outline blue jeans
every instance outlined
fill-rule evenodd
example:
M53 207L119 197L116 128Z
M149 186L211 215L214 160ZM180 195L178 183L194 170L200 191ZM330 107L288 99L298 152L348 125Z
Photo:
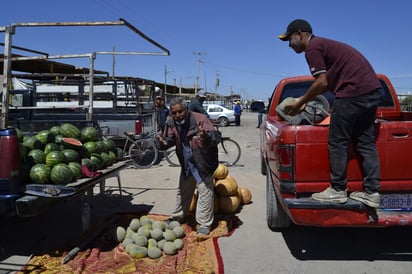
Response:
M348 98L336 98L333 107L329 131L329 139L328 144L330 168L331 186L336 190L346 190L347 184L346 172L348 159L348 144L353 139L357 152L361 155L362 159L363 183L364 191L370 194L372 193L379 192L380 168L379 158L375 141L375 117L380 95L379 91L375 91L361 96Z

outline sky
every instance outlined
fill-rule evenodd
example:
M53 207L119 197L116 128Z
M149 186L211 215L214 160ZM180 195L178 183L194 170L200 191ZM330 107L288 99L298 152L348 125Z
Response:
M122 17L146 35L170 51L170 56L144 55L116 55L114 63L111 55L97 55L94 68L121 76L140 77L158 82L160 87L164 83L193 88L197 81L199 88L224 95L239 94L246 100L266 100L270 97L277 82L286 77L310 74L303 54L297 54L276 36L285 31L290 21L300 17L309 21L316 35L344 42L356 48L369 60L376 72L388 75L399 95L412 93L412 37L411 33L412 19L412 2L400 0L350 0L342 1L320 0L305 1L261 0L252 1L240 0L74 0L67 1L55 0L27 1L23 0L2 0L0 27L17 23L118 21ZM123 26L105 27L18 27L13 38L13 45L46 52L52 55L89 53L103 51L157 52L162 51ZM77 59L57 60L58 61L89 68L88 58ZM4 33L0 33L0 42L4 43Z

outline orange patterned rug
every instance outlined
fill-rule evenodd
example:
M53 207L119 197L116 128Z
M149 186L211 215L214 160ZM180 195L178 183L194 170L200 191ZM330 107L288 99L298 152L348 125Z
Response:
M62 264L62 258L69 252L72 247L59 251L50 252L50 254L32 256L19 273L224 273L224 268L217 241L218 237L226 236L230 236L237 226L237 219L234 215L228 216L215 216L215 222L216 224L208 237L204 239L199 239L196 234L193 224L187 223L181 225L185 228L184 247L175 255L164 255L157 259L146 258L138 259L134 259L130 257L121 244L115 244L113 240L109 240L109 233L114 227L128 223L131 219L140 215L124 214L117 214L112 226L106 229L85 249L78 252L75 257L65 264ZM164 220L169 216L151 214L147 214L153 219ZM88 233L84 238L92 233Z

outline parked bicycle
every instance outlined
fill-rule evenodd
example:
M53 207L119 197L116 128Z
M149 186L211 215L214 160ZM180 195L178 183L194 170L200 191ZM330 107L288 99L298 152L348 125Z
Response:
M222 141L218 144L218 156L219 162L227 166L232 166L236 164L239 160L241 155L241 149L239 144L234 140L230 137L222 137ZM174 146L163 152L165 157L170 166L180 166L176 152L175 147ZM219 131L218 125L216 125L216 129Z
M154 165L158 158L158 150L155 145L154 141L154 137L156 133L144 133L137 135L132 132L124 132L126 139L123 149L124 157L126 159L132 159L135 167L140 168L148 168Z

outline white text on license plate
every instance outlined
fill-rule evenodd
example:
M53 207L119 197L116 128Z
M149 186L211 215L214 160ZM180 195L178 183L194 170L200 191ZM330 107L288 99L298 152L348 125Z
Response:
M380 208L389 209L412 209L412 194L381 194L381 197Z

